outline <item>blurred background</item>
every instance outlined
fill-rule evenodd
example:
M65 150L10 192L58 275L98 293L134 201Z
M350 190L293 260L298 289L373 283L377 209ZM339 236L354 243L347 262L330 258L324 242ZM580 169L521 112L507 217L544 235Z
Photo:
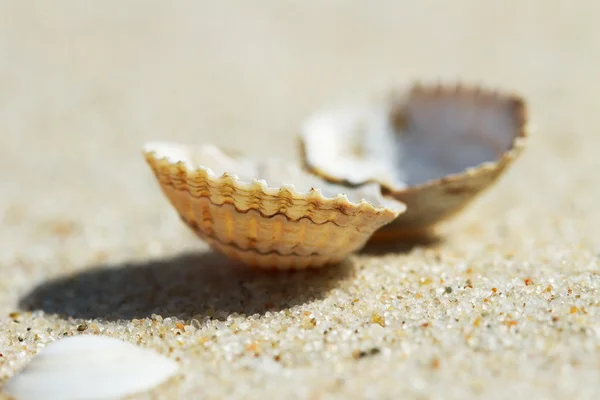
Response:
M596 21L600 13L600 2L543 0L488 2L474 0L438 1L179 1L169 2L140 0L89 2L57 0L46 1L0 1L0 206L2 225L3 268L14 266L15 257L31 257L38 276L81 266L99 259L176 251L187 245L198 247L161 195L139 149L147 139L227 145L255 157L275 155L293 159L298 156L295 136L302 119L323 105L408 85L414 80L470 83L520 93L528 102L534 135L525 154L483 203L477 203L465 221L479 221L482 217L517 228L538 226L538 239L550 231L546 216L560 214L584 225L597 199L599 106L600 34ZM38 262L43 260L53 260L47 268Z

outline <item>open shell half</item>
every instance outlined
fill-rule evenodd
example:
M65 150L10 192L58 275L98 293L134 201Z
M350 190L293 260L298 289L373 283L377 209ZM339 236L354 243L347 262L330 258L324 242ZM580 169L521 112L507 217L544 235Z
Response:
M174 143L156 142L144 146L145 158L152 169L165 195L187 225L213 248L233 258L254 266L269 268L297 268L316 267L340 261L350 253L359 250L376 230L393 220L405 210L405 205L392 199L383 199L379 184L372 183L356 188L341 187L324 181L317 177L302 171L298 166L287 164L277 159L256 162L211 145L189 146Z
M343 183L350 186L373 182L381 183L385 196L390 196L406 204L408 210L375 234L375 238L430 234L433 227L464 209L475 196L491 185L523 150L527 136L526 125L526 108L523 100L515 95L502 94L477 88L414 85L404 94L395 94L382 101L367 102L353 106L320 110L308 118L303 125L300 137L304 162L307 170L332 182Z

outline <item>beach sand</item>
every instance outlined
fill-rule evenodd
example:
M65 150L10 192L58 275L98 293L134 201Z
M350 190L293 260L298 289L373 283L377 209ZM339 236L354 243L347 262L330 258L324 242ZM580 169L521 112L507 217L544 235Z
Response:
M600 399L600 168L599 1L501 1L351 2L333 1L173 2L112 0L89 3L70 1L3 1L0 5L0 385L6 382L48 343L70 335L103 334L154 349L181 363L180 376L135 399L302 398L485 399ZM252 157L276 156L298 160L296 133L303 118L322 106L408 85L412 80L475 83L520 94L527 100L533 132L526 151L500 181L446 226L439 241L368 247L341 264L318 271L280 274L245 270L211 251L182 224L163 196L141 154L141 146L148 140L212 143L240 150Z

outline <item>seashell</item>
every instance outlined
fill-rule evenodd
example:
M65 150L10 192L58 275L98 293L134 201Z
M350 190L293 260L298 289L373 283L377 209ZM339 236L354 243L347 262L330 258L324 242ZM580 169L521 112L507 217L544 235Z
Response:
M376 182L381 184L385 195L407 204L407 211L375 233L375 238L428 235L440 223L460 212L481 192L492 185L523 150L527 136L525 102L518 96L487 91L477 87L414 86L404 94L394 94L386 99L322 110L307 118L301 129L300 140L306 170L332 182L353 185Z
M4 390L18 400L56 400L115 399L141 392L147 391L174 376L178 369L177 363L153 351L110 337L83 335L60 339L50 344L34 357L28 365L9 380Z
M271 268L297 268L316 267L338 262L363 246L375 230L392 221L405 209L405 205L392 199L383 199L379 185L373 182L354 189L328 183L317 177L303 171L298 165L288 164L277 158L256 162L212 145L194 146L163 142L147 143L143 150L147 162L152 169L165 195L187 225L214 249L249 265Z

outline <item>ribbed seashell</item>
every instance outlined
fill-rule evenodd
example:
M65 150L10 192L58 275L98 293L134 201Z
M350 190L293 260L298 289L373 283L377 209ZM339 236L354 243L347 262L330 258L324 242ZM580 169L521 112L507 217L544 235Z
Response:
M256 162L211 145L191 146L176 143L154 142L144 146L144 154L158 181L163 192L187 225L213 248L233 258L254 266L270 268L295 268L316 267L338 262L363 246L375 230L392 221L405 209L405 205L392 199L383 199L379 184L373 183L357 188L348 188L328 183L315 176L305 173L296 165L284 163L277 158Z
M4 389L9 394L17 400L57 400L118 399L141 392L145 392L165 382L176 374L179 366L176 362L155 352L115 338L88 335L63 338L51 343L32 359L30 363L9 380Z
M385 196L390 196L406 204L407 211L375 233L375 237L391 237L429 234L436 225L461 211L481 192L493 184L523 150L527 136L525 102L518 96L489 91L476 87L423 86L415 85L403 95L395 94L383 100L369 101L351 106L324 109L313 114L303 124L300 136L304 162L307 170L329 181L353 185L375 182L381 183Z

